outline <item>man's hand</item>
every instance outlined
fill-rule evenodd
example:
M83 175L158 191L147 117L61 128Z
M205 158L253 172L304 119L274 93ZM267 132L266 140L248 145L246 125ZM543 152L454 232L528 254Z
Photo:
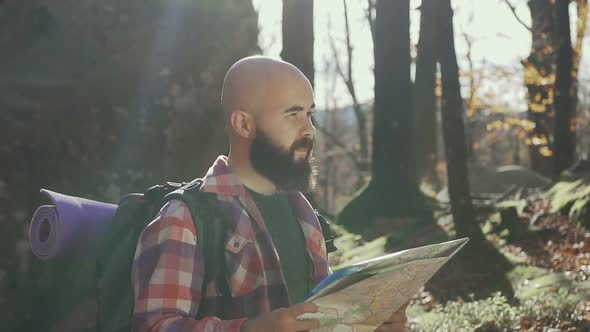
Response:
M288 332L307 331L321 327L318 319L301 320L297 320L297 317L305 313L314 313L318 311L317 305L310 303L300 303L288 308L282 308L263 315L251 320L247 320L241 327L241 332Z
M407 318L406 313L406 309L409 303L408 301L407 303L403 305L375 330L375 332L403 332L407 331L406 326Z

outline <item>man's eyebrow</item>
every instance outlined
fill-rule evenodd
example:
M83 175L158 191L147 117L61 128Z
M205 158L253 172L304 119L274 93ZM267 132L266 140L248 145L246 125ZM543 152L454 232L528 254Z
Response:
M305 109L301 106L295 105L297 106L293 106L285 110L284 113L288 113L295 112L304 111ZM315 107L315 103L313 103L310 107L310 109L314 109Z

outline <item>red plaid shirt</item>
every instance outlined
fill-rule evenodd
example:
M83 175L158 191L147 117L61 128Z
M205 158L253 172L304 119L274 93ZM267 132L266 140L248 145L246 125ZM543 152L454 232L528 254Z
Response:
M216 193L230 227L225 254L231 299L221 296L214 279L206 288L205 294L201 294L204 275L204 255L198 244L193 219L186 204L178 200L171 201L163 207L156 218L148 225L139 238L132 270L132 279L135 295L135 305L133 315L133 331L164 331L168 332L201 331L238 331L247 318L252 318L275 309L289 306L287 289L277 253L261 216L251 196L228 166L226 157L220 156L206 174L201 191ZM330 273L325 244L319 223L309 203L301 193L289 194L290 201L296 212L306 240L308 253L311 261L310 277L313 287Z

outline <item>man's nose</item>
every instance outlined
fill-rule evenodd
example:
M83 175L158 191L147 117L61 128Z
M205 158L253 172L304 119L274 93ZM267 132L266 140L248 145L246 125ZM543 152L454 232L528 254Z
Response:
M301 134L303 135L301 136L312 138L312 140L315 136L316 130L313 124L312 119L311 117L308 117L303 126Z

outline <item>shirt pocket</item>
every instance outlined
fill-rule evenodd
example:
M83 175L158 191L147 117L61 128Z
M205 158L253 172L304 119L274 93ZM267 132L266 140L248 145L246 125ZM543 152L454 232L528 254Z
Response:
M252 292L263 283L264 274L262 262L255 245L252 240L239 234L233 234L230 238L226 245L226 257L229 287L233 297L240 297Z
M226 245L226 250L234 254L238 254L249 242L251 243L253 242L249 239L239 234L234 234L229 240Z

